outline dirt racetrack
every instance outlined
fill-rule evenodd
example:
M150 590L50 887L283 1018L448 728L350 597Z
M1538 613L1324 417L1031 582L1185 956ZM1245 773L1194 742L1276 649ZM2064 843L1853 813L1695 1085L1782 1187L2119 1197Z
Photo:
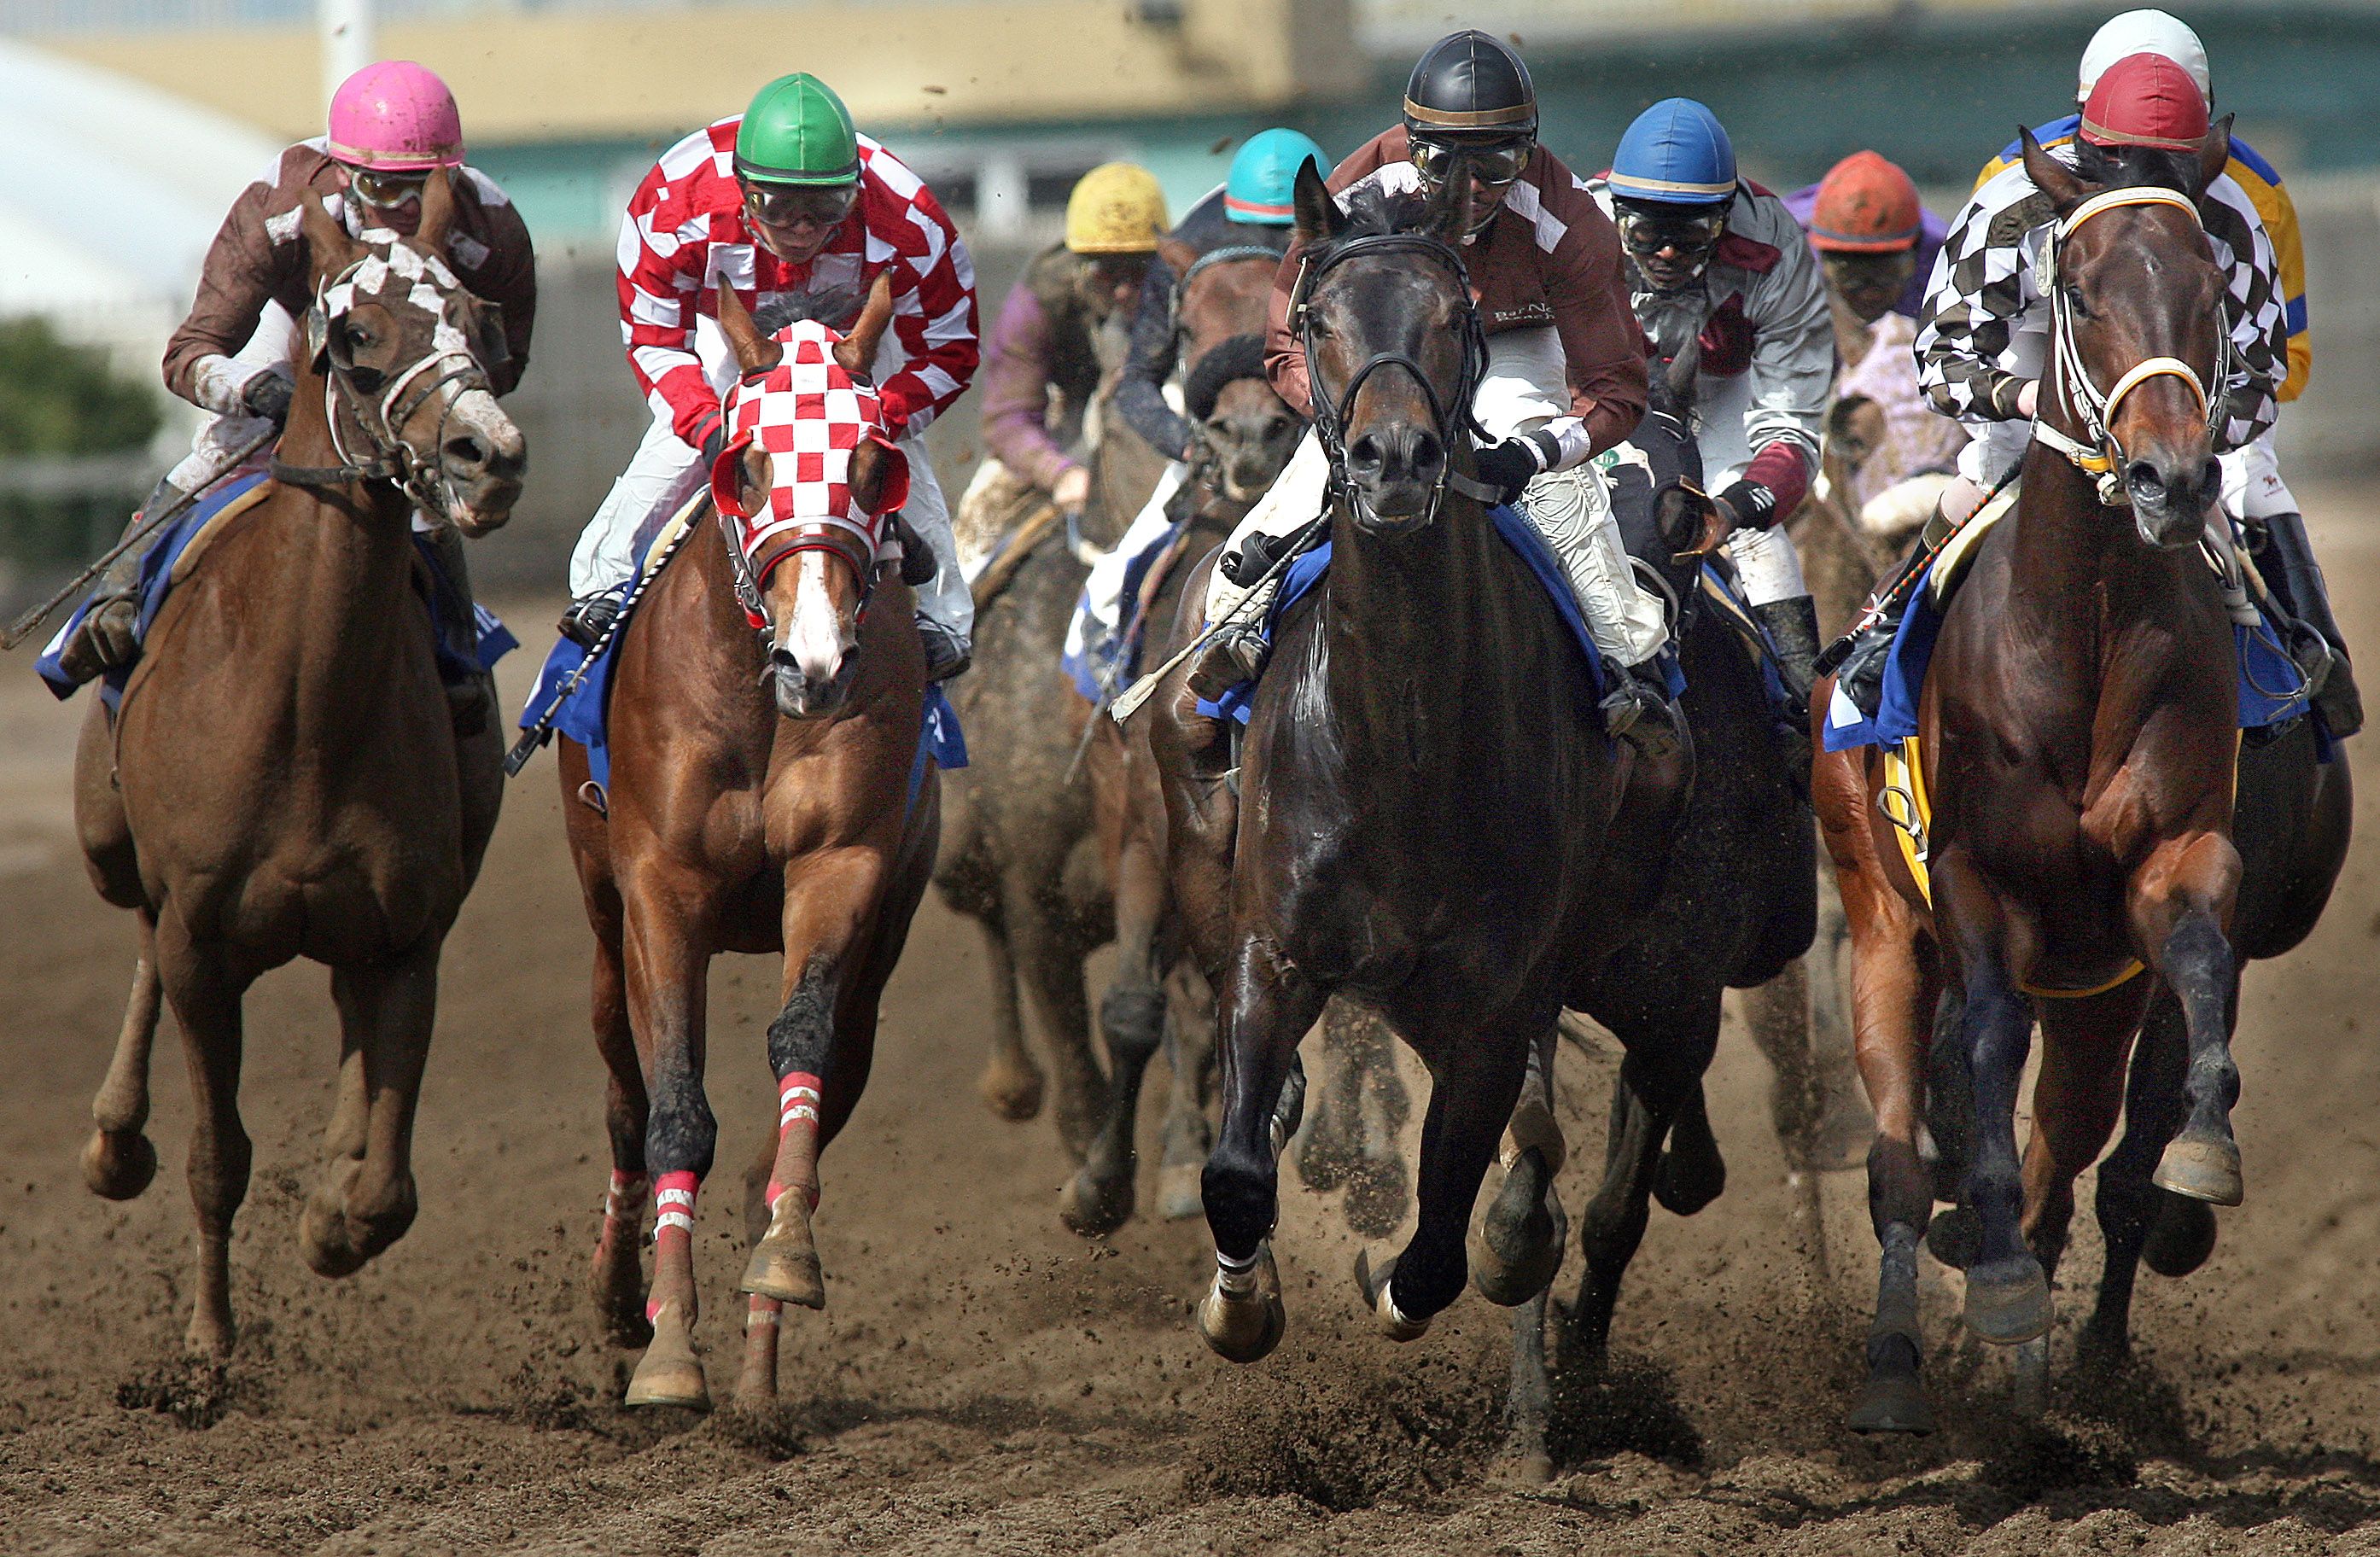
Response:
M1550 1487L1503 1487L1490 1474L1507 1351L1505 1315L1469 1295L1422 1344L1394 1347L1359 1313L1337 1205L1286 1180L1280 1249L1292 1330L1270 1360L1241 1370L1208 1355L1185 1317L1208 1262L1203 1225L1135 1222L1099 1247L1065 1234L1054 1211L1067 1167L1049 1123L997 1124L975 1097L987 990L976 935L929 900L892 991L872 1091L824 1166L829 1313L789 1315L780 1418L628 1414L616 1405L632 1357L601 1343L582 1284L607 1168L585 994L589 941L563 849L551 756L516 783L485 875L451 943L416 1156L423 1210L407 1238L358 1276L333 1284L303 1269L292 1235L331 1098L336 1040L322 971L285 969L251 997L245 1100L257 1168L233 1254L242 1349L225 1370L182 1363L190 1215L179 1175L188 1100L173 1037L158 1049L158 1183L129 1206L90 1197L76 1165L132 962L130 924L84 884L66 804L75 711L55 709L19 658L0 692L0 1551L694 1552L2380 1551L2380 819L2370 811L2326 922L2300 954L2250 972L2240 1043L2249 1192L2208 1268L2183 1283L2143 1279L2136 1366L2117 1381L2070 1381L2071 1329L2098 1258L2086 1211L2060 1298L2056 1406L2046 1429L2022 1429L2007 1412L2006 1368L1959 1342L1947 1288L1929 1292L1930 1377L1946 1429L1927 1441L1864 1442L1841 1430L1874 1278L1860 1174L1826 1182L1831 1279L1814 1288L1784 1233L1789 1198L1765 1114L1763 1064L1731 1031L1712 1076L1713 1111L1732 1170L1727 1196L1690 1222L1658 1213L1621 1308L1611 1378L1564 1405L1561 1468ZM711 1092L723 1129L697 1244L714 1391L727 1394L737 1348L738 1174L774 1115L761 1040L776 976L743 958L715 974ZM2350 635L2380 645L2380 531L2337 490L2313 505ZM1602 1072L1565 1057L1574 1208L1600 1155ZM507 663L514 707L537 655ZM541 603L511 614L534 630L552 616Z

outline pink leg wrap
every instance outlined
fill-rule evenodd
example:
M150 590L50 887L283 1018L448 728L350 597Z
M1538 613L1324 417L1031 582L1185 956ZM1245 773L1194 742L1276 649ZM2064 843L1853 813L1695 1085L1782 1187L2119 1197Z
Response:
M798 1130L808 1132L814 1145L810 1159L815 1162L814 1144L820 1124L819 1110L821 1099L821 1078L809 1073L789 1073L780 1083L780 1158L783 1142ZM767 1188L767 1198L771 1207L787 1186L772 1177ZM815 1210L820 1200L820 1187L815 1182L804 1186L810 1210Z
M655 1181L654 1190L657 1222L654 1235L657 1267L672 1251L684 1251L689 1259L698 1178L694 1173L682 1171L660 1175ZM649 1297L647 1315L649 1320L657 1317L662 1304Z

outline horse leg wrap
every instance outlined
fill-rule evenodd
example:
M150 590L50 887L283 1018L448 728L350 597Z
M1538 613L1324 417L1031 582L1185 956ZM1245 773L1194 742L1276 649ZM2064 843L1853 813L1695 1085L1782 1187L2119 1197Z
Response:
M822 1309L825 1302L822 1271L811 1229L811 1218L820 1198L817 1167L820 1078L812 1073L796 1071L787 1075L780 1082L781 1130L779 1146L767 1191L771 1215L768 1229L754 1247L739 1287L757 1298Z
M603 1207L603 1214L607 1222L634 1222L640 1220L643 1201L648 1186L646 1174L615 1169L611 1173Z
M654 1182L656 1278L646 1309L648 1321L656 1318L667 1298L664 1295L665 1273L674 1262L690 1271L691 1240L699 1176L690 1171L662 1174Z

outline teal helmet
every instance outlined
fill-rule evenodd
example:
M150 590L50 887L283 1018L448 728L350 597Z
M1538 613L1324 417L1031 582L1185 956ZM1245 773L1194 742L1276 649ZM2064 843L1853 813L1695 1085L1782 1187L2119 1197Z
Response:
M1273 128L1261 131L1244 143L1232 160L1224 189L1226 214L1231 221L1253 225L1287 225L1293 222L1293 189L1298 168L1309 160L1316 164L1318 175L1327 175L1332 165L1314 140L1294 129Z

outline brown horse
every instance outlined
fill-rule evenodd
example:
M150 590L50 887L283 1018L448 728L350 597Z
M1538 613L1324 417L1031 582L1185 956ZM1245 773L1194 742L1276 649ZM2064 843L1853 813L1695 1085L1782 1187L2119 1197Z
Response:
M756 637L737 589L740 562L722 527L698 518L624 630L611 692L612 772L603 809L584 801L589 772L586 748L566 742L561 762L568 833L597 942L592 1009L597 1043L610 1070L607 1116L614 1166L593 1273L594 1295L614 1340L650 1343L628 1387L626 1404L707 1407L710 1391L692 1343L698 1310L691 1244L697 1186L712 1166L716 1126L704 1093L707 967L720 952L783 954L782 1010L767 1032L767 1053L781 1096L780 1135L747 1175L747 1222L756 1243L741 1285L751 1296L738 1401L758 1407L774 1401L781 1305L824 1306L824 1286L809 1224L819 1198L819 1154L848 1120L868 1079L880 998L926 886L939 823L933 764L917 764L927 681L909 584L847 525L807 524L757 592L769 627ZM784 348L758 331L729 287L720 288L720 319L750 387L765 386ZM764 509L772 484L795 479L757 443L747 444L731 470L742 511ZM873 515L898 457L870 440L855 454L849 485L861 511ZM659 1212L650 1302L641 1279L637 1239L649 1185ZM848 370L873 359L866 321L834 353Z
M1908 858L1884 809L1884 757L1874 749L1825 756L1815 770L1818 806L1852 929L1857 1052L1878 1125L1870 1158L1871 1209L1883 1252L1866 1388L1851 1423L1862 1430L1925 1430L1931 1419L1918 1380L1914 1253L1937 1193L1918 1137L1929 1133L1966 1209L1967 1325L1986 1341L2029 1344L2052 1322L2046 1268L2062 1245L2073 1178L2106 1145L2124 1096L2125 1055L2155 993L2168 992L2186 1031L2185 1104L2162 1120L2154 1183L2166 1193L2215 1204L2238 1204L2242 1176L2228 1115L2240 1084L2228 1044L2239 979L2233 921L2243 873L2233 833L2238 714L2232 635L2216 580L2197 553L2217 480L2213 455L2227 360L2225 277L2212 260L2194 201L2228 157L2228 119L2190 156L2088 154L2079 174L2023 142L2026 171L2055 214L2052 367L2016 510L1983 537L1941 626L1919 703L1921 781L1933 812ZM2313 840L2276 872L2293 918L2309 925L2335 874L2343 834ZM2037 1010L2045 1043L2032 1146L2021 1166L2012 1115ZM1929 1075L1928 1032L1946 988L1959 999Z
M1039 544L996 595L978 603L975 668L951 693L972 738L969 767L947 785L947 814L935 882L953 909L977 920L983 931L993 980L992 1040L978 1090L996 1115L1020 1121L1039 1113L1049 1079L1025 1042L1025 1007L1029 1000L1056 1079L1055 1120L1063 1147L1078 1160L1099 1130L1108 1087L1093 1054L1084 964L1114 935L1114 912L1107 870L1098 848L1090 794L1075 770L1084 706L1057 669L1087 568L1073 549L1052 538ZM1220 260L1198 266L1191 255L1176 302L1184 361L1192 363L1230 336L1261 328L1273 266L1252 259ZM1092 456L1095 493L1080 524L1086 543L1112 547L1154 489L1165 462L1112 413L1103 394L1093 419L1104 431ZM1269 432L1261 425L1209 430L1232 441L1226 458Z
M78 831L99 892L140 917L141 946L134 990L83 1163L91 1189L114 1199L138 1195L153 1174L156 1155L146 1138L148 1062L162 990L183 1030L196 1109L187 1173L197 1218L197 1275L188 1346L219 1357L234 1346L226 1247L250 1171L250 1145L237 1112L244 991L262 973L301 955L330 966L344 1052L336 1105L298 1236L307 1263L325 1276L349 1274L404 1234L418 1208L409 1138L432 1028L440 950L476 874L500 808L503 756L492 719L460 737L434 659L432 625L416 593L415 512L477 536L505 522L527 465L522 436L495 404L471 343L487 342L494 321L438 258L453 208L444 176L431 180L417 237L371 246L352 240L310 195L300 218L317 303L267 496L211 536L160 612L113 721L97 699L83 726L75 779Z

